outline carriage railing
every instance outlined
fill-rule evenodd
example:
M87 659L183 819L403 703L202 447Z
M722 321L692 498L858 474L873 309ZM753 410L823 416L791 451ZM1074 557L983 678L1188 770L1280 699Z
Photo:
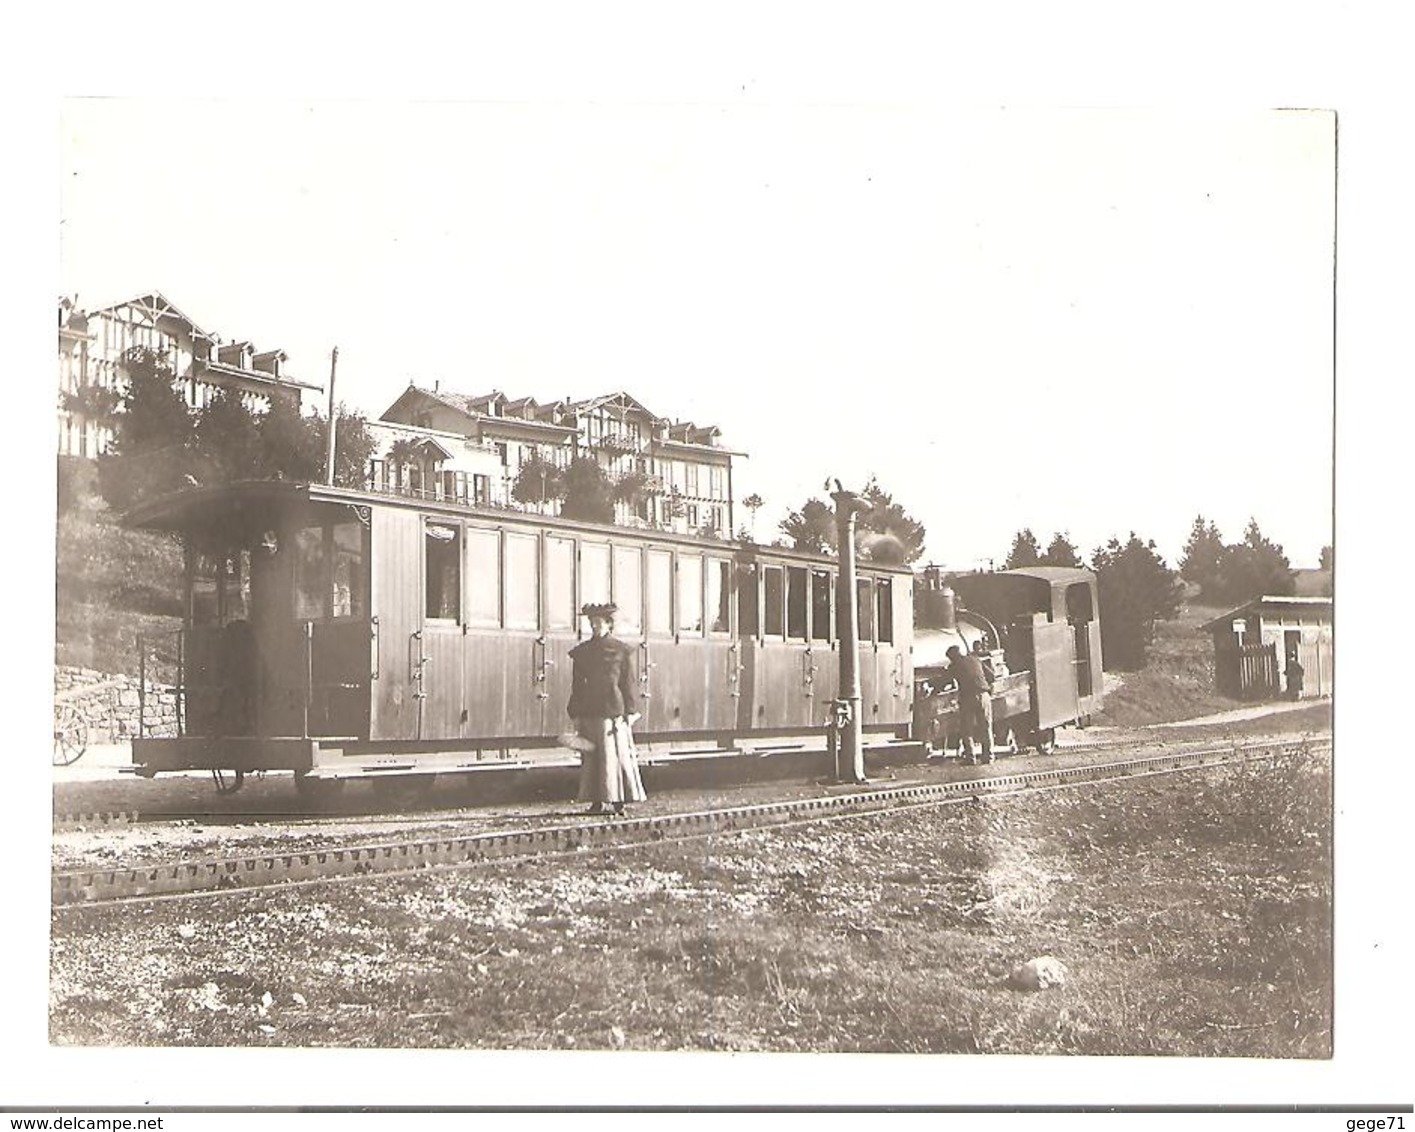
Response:
M162 730L161 696L169 694L173 697L174 721L177 737L182 737L186 731L185 631L180 629L168 633L139 635L137 639L139 671L137 737L147 737L150 732ZM154 695L160 710L154 713L150 710ZM150 719L153 714L157 716L155 723Z

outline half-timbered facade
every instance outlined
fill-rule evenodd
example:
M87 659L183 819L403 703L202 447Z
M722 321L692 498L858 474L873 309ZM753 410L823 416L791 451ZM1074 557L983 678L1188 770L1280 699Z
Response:
M496 467L486 488L486 501L497 506L517 506L514 488L525 467L539 460L550 467L565 468L577 457L590 456L600 464L615 487L617 524L729 537L733 529L732 460L741 454L720 445L720 429L659 417L628 393L620 392L582 400L539 403L532 398L512 399L500 392L471 396L410 385L382 416L381 422L458 435L495 456ZM558 502L552 499L534 506L551 514L558 513Z
M123 361L128 352L139 347L157 353L172 372L191 408L203 407L220 388L236 393L254 412L264 411L275 397L286 398L298 404L303 391L320 391L320 386L293 379L284 368L288 356L281 350L259 351L246 340L222 345L219 336L203 329L160 293L154 292L91 311L82 310L70 299L61 299L58 307L59 401L59 454L92 457L103 453L112 441L112 425L103 410L104 393L120 396L125 386Z

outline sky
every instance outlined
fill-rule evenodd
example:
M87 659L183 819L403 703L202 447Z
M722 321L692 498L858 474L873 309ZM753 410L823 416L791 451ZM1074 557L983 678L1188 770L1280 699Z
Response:
M156 288L207 330L288 351L294 375L323 383L337 344L339 399L375 417L410 383L549 400L626 389L659 415L719 425L726 445L749 454L734 472L737 499L756 491L767 501L754 522L761 538L833 477L858 488L872 476L927 528L926 560L962 567L1004 557L1016 530L1065 531L1086 555L1111 536L1140 532L1175 565L1194 516L1204 514L1232 542L1252 516L1297 566L1312 566L1332 535L1333 284L1336 120L1332 112L945 106L902 100L723 97L709 98L402 100L71 98L61 103L61 289L91 308Z

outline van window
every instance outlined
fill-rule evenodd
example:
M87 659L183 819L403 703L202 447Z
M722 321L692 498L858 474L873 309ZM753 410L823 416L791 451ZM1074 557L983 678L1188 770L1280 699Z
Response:
M738 571L738 635L745 638L754 638L760 634L760 612L758 575L755 568L749 565L741 565Z
M294 533L294 582L295 616L296 620L318 620L325 616L325 587L326 569L322 526L315 525L298 528Z
M460 606L461 533L459 526L428 521L425 526L425 615L428 619L460 621Z
M709 628L712 633L730 633L730 563L724 559L707 558L706 590L706 613L709 620Z
M671 635L673 631L673 620L671 607L673 583L672 557L670 552L661 550L648 550L647 555L647 627L650 634Z
M637 547L615 547L613 551L613 599L618 607L616 618L616 631L625 636L638 636L642 630L642 555Z
M858 638L860 643L871 643L874 638L874 607L871 588L871 580L866 578L858 578L857 583Z
M577 623L577 611L575 603L575 545L572 539L551 536L546 539L545 555L546 629L566 631L574 629Z
M806 567L788 567L786 571L787 589L787 615L786 636L793 640L803 640L807 639L808 573Z
M505 627L509 629L539 629L539 543L536 536L508 532L505 537L504 556Z
M785 637L785 604L783 567L777 566L765 566L764 571L764 599L765 611L764 632L766 636Z
M893 643L893 617L892 580L887 578L876 579L876 622L879 643Z
M694 635L701 635L703 630L703 558L695 555L680 555L678 559L677 590L677 628L679 632Z
M467 546L467 564L466 579L468 624L494 627L500 624L500 598L501 578L500 555L500 535L498 531L481 528L468 528L466 532Z
M611 562L610 548L607 544L583 542L580 551L580 605L593 603L600 604L611 601Z
M363 527L357 522L335 523L332 527L333 550L331 587L332 593L332 617L337 618L363 618L367 615L364 573Z
M827 641L831 639L831 592L833 585L833 580L829 572L824 570L813 570L811 576L812 634L812 639L818 641Z

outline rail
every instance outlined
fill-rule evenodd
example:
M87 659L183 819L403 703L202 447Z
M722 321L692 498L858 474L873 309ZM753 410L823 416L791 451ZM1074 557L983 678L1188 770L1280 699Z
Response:
M880 789L862 789L805 799L591 823L321 848L117 868L90 868L53 872L51 894L54 908L129 900L198 895L279 884L327 882L331 880L441 868L462 868L498 861L552 856L748 831L752 829L872 815L910 807L953 804L979 798L1177 772L1275 758L1285 754L1330 750L1330 740L1228 746L1140 757L1113 762Z

